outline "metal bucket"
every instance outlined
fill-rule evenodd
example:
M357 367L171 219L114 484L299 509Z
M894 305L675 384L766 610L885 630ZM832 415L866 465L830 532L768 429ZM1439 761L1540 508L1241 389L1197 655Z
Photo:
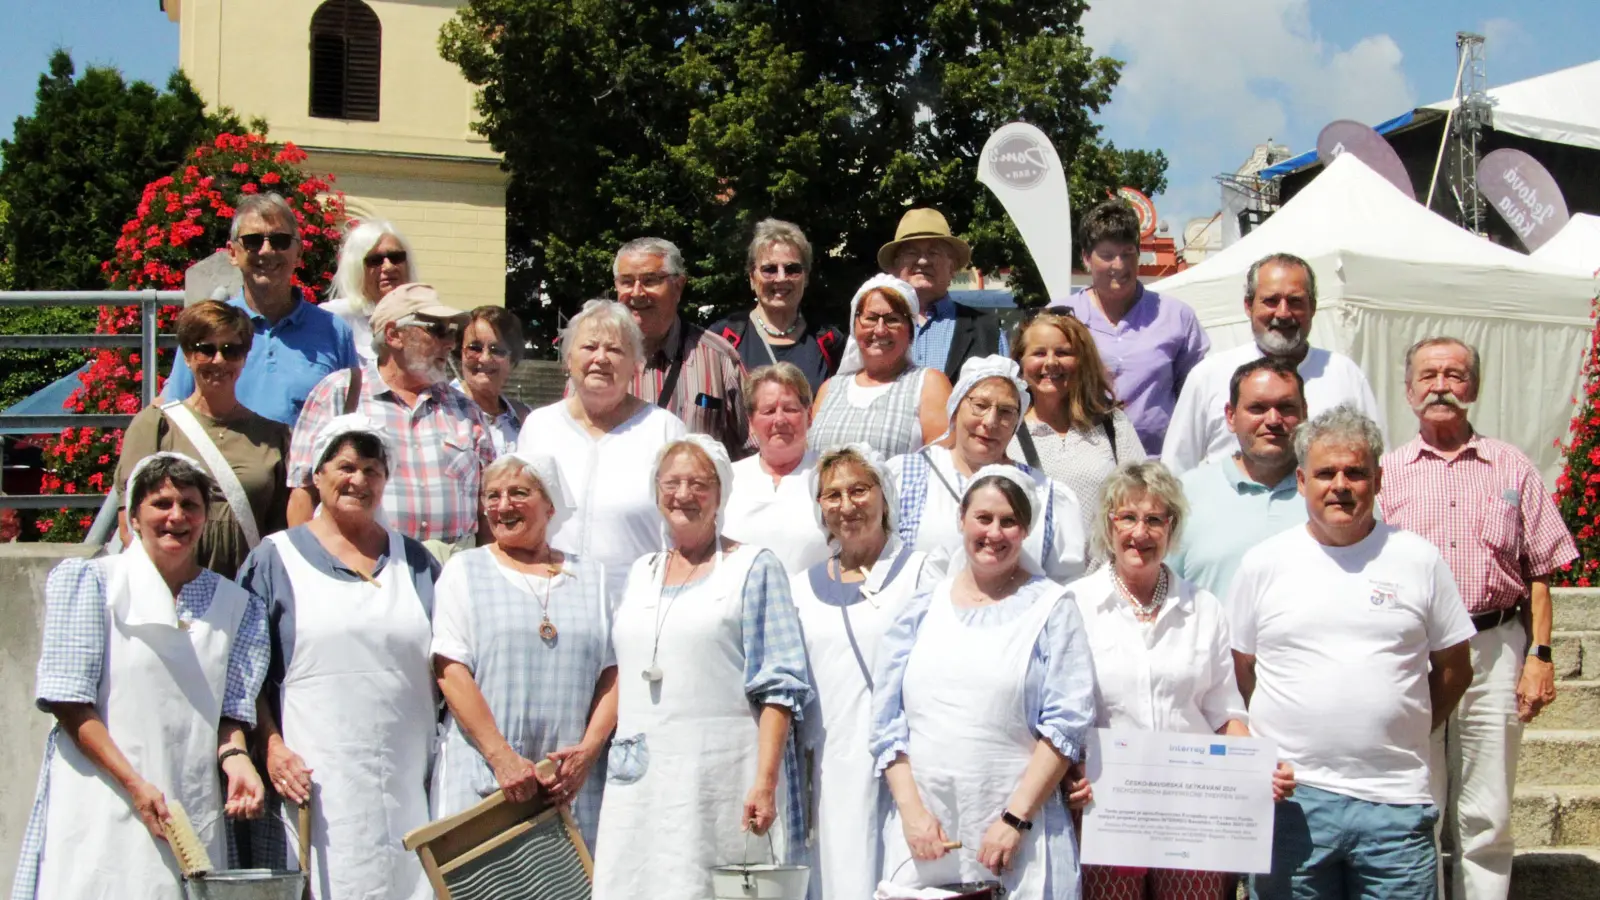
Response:
M956 896L948 900L1000 900L1006 895L1006 891L1002 883L997 881L980 882L940 885L938 889L955 892Z
M806 900L808 890L810 871L809 866L749 862L749 841L752 834L747 830L745 841L745 863L712 867L714 900ZM770 858L777 859L770 830L767 835Z
M306 873L283 870L263 869L235 869L215 871L184 882L186 900L301 900L306 884Z

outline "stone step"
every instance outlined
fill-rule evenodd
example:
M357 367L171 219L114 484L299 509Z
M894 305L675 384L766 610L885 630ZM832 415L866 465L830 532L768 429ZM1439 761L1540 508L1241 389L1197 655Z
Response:
M1590 785L1600 781L1600 730L1550 730L1543 728L1543 716L1537 722L1542 727L1527 730L1522 740L1517 772L1518 792L1522 791L1524 785Z
M1542 711L1535 723L1540 730L1575 730L1600 729L1600 681L1590 680L1568 680L1558 684L1556 701Z
M1553 591L1553 627L1555 631L1600 631L1600 589L1588 588L1558 588Z
M1586 673L1590 678L1600 678L1600 631L1557 631L1552 634L1552 650L1557 678L1564 680L1578 680L1584 678Z
M1514 859L1509 900L1600 900L1600 846L1551 849L1519 850Z
M1600 788L1591 785L1519 786L1512 805L1512 826L1516 846L1522 848L1600 845Z

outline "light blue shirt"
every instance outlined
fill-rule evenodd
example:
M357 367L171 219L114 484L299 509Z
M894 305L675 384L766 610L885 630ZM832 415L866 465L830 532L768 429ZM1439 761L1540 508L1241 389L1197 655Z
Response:
M957 303L946 295L927 309L927 321L915 327L910 357L915 365L943 371L949 357L955 333L957 320ZM1009 356L1009 342L1004 327L999 329L998 355Z
M1165 560L1174 572L1219 597L1225 597L1244 554L1264 540L1308 521L1305 500L1299 495L1294 473L1270 488L1247 478L1232 456L1213 459L1180 476L1191 517L1184 524L1179 547Z
M296 288L296 303L290 313L274 324L248 306L241 293L230 298L228 304L244 310L250 317L255 331L252 346L235 388L238 401L259 415L294 427L307 396L326 375L359 364L350 327L340 317L304 300ZM183 352L178 352L162 396L169 401L185 400L196 389Z

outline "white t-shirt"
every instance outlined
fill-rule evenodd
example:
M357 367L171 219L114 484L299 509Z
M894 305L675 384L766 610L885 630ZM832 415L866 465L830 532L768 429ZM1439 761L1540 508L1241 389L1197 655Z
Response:
M686 435L686 427L677 416L652 404L644 404L633 416L602 437L593 437L571 416L563 400L529 412L516 443L522 450L547 454L556 459L564 483L578 507L549 540L553 548L595 560L606 567L609 598L621 598L631 564L644 554L666 549L662 520L657 509L652 473L655 456L666 443Z
M1230 456L1239 448L1236 436L1228 430L1225 414L1231 379L1238 367L1264 356L1256 344L1252 342L1205 357L1189 374L1175 406L1163 444L1161 460L1176 476L1215 456ZM1341 354L1313 347L1297 368L1304 381L1308 413L1310 418L1341 404L1352 404L1376 423L1386 436L1384 418L1365 375L1352 359Z
M1323 546L1301 525L1268 539L1244 555L1227 601L1235 650L1255 656L1256 685L1249 705L1253 732L1278 744L1280 757L1294 766L1298 783L1372 802L1396 804L1431 803L1428 767L1432 711L1428 687L1429 655L1467 640L1476 633L1446 562L1436 548L1420 536L1379 523L1368 537L1348 547Z
M357 354L364 362L376 364L376 351L373 345L373 337L369 321L372 310L363 301L346 297L336 297L323 304L323 308L342 318L351 329Z
M1231 719L1248 722L1243 700L1237 686L1228 626L1222 605L1212 594L1183 579L1174 577L1166 601L1151 624L1139 623L1131 607L1112 582L1109 565L1067 586L1067 596L1075 601L1082 616L1094 664L1096 687L1096 727L1124 727L1144 730L1189 733L1216 733Z
M798 467L775 483L770 474L762 469L758 454L733 463L733 488L724 512L723 535L739 542L769 549L777 556L791 576L800 574L830 556L827 539L818 519L816 502L810 494L810 478L819 454L809 450Z

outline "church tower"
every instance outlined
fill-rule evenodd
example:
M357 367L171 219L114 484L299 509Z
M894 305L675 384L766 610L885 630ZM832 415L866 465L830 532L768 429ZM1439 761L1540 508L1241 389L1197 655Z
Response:
M209 105L231 107L242 120L265 118L271 141L295 143L308 153L307 172L334 174L353 218L389 220L401 230L414 247L420 278L436 286L444 300L460 308L504 303L506 174L487 140L473 131L476 90L438 51L439 34L462 0L162 0L162 10L180 28L179 65Z

